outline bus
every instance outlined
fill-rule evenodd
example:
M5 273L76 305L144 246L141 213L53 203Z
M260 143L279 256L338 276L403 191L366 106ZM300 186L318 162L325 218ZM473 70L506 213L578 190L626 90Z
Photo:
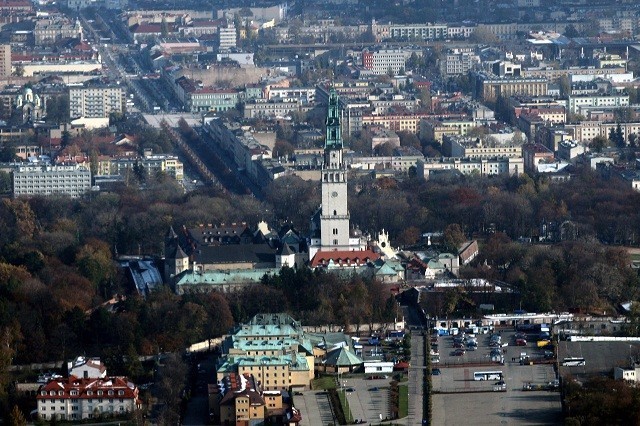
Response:
M562 360L562 366L570 366L568 367L577 366L583 366L587 365L584 358L574 357L567 357Z
M474 381L493 380L500 380L504 377L502 371L485 371L483 372L474 372Z

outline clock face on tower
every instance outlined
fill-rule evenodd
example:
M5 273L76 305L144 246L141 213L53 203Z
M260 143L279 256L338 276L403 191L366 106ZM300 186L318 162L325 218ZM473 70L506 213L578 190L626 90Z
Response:
M338 196L338 193L335 191L334 190L331 194L331 196L335 198L336 197Z

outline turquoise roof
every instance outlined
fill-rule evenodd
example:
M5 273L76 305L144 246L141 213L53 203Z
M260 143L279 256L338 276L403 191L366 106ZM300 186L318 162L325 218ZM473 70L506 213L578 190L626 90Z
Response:
M274 275L278 274L279 270L274 268L262 268L258 269L243 269L221 270L210 270L196 273L190 270L180 275L175 287L194 285L212 285L210 286L239 283L248 283L252 282L259 283L265 275Z
M359 357L352 353L348 350L343 347L330 352L324 362L325 365L338 366L355 366L363 364L363 360Z
M296 353L295 355L265 356L228 356L223 363L217 368L218 373L229 373L234 372L239 368L248 368L256 366L277 366L288 365L290 370L297 371L304 371L309 370L309 366L305 357Z
M445 266L437 260L433 259L432 259L428 261L428 267L431 269L437 270L441 269L445 269Z
M392 267L389 265L385 263L385 264L378 268L375 274L376 276L380 276L385 275L393 276L397 275L397 271Z
M282 325L244 325L233 335L234 341L254 337L263 337L266 339L274 340L280 337L287 337L292 338L304 335L302 329L286 324Z
M295 338L274 339L264 340L251 340L240 338L234 338L233 348L245 351L266 351L283 350L287 348L292 348L297 349L299 344L299 340Z

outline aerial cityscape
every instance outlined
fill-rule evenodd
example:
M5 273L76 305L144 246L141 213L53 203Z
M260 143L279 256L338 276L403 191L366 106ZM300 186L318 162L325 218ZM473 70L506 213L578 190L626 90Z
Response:
M630 0L236 0L165 2L158 0L0 0L0 425L145 425L332 426L352 424L387 425L640 425L640 3Z

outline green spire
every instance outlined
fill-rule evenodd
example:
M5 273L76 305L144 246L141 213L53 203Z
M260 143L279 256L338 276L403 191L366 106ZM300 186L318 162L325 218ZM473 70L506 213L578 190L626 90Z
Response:
M326 120L325 119L326 128L325 149L343 149L343 144L341 134L340 111L338 103L338 96L335 89L330 89L329 95L328 110Z

